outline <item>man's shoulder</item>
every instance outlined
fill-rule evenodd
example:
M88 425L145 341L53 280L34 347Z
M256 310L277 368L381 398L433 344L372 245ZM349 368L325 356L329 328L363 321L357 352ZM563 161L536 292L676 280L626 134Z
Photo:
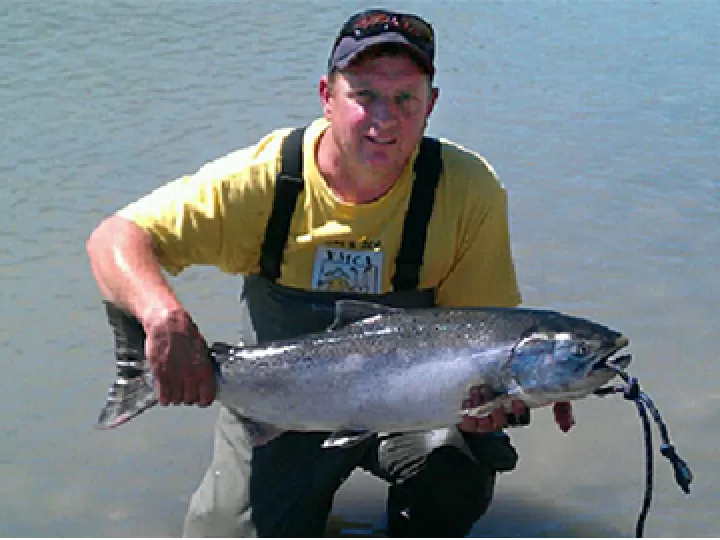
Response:
M296 129L306 128L305 145L312 144L309 141L318 137L325 127L324 119L317 119L306 126L286 127L280 127L268 133L252 145L238 149L207 163L198 171L197 175L219 179L235 176L252 168L255 173L266 172L272 179L280 163L283 144L288 135Z
M438 138L442 145L442 149L443 161L451 167L457 168L463 170L468 170L476 173L481 172L485 172L495 177L495 171L486 158L478 152L469 149L456 142L443 138Z
M501 183L495 170L484 156L457 143L443 138L438 138L442 145L443 173L448 184L457 190L462 185L466 186L466 189L475 192L501 191L505 189Z
M278 128L265 135L254 144L237 149L207 163L199 169L196 176L215 179L229 178L245 171L249 168L275 167L277 161L281 151L283 141L292 128Z

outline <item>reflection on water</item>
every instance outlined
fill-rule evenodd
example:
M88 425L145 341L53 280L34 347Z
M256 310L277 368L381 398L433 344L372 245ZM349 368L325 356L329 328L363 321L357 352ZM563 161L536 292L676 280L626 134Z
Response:
M0 200L0 336L5 353L0 424L0 536L178 536L187 504L209 461L215 409L171 408L157 411L110 433L91 429L113 374L110 333L84 253L84 239L102 217L170 178L195 170L204 162L255 140L274 127L304 124L320 113L316 88L336 26L363 2L286 2L282 5L243 2L15 3L0 7L2 27L0 101L4 139L0 152L3 196ZM661 409L679 451L697 475L690 497L678 491L666 462L657 455L655 496L645 532L650 536L718 536L717 433L720 426L716 339L719 318L720 184L717 150L720 137L719 5L712 2L549 3L541 2L444 3L398 0L397 7L418 11L437 24L441 99L429 125L431 134L449 137L487 156L508 188L514 251L526 304L570 311L604 322L630 336L634 373ZM620 399L588 399L576 405L577 425L568 436L555 429L548 411L536 411L532 426L511 432L522 458L517 470L499 478L495 502L473 533L479 536L625 536L633 533L644 482L642 435L633 405ZM237 339L234 316L238 279L205 268L189 270L173 283L210 341ZM358 472L339 492L327 534L362 535L382 528L385 490L381 482Z

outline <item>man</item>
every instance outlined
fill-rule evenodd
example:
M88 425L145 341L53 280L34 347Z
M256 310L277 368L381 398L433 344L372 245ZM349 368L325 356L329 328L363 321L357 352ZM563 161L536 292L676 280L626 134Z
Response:
M147 335L146 355L154 373L160 403L209 405L214 399L214 379L206 355L206 343L162 273L176 274L190 264L210 264L244 276L241 317L247 343L286 338L325 328L332 320L332 306L338 298L358 298L404 307L485 305L512 306L520 302L509 242L505 193L488 164L481 157L447 141L423 140L423 131L439 95L433 86L435 42L432 26L415 15L372 10L351 16L338 35L318 87L325 117L312 123L295 143L303 156L294 158L288 129L273 132L252 147L239 150L153 192L101 223L88 240L88 251L99 288L106 299L138 317ZM217 424L213 462L191 502L183 534L191 536L322 536L335 491L357 466L389 482L388 533L392 536L464 536L490 504L497 472L514 469L517 456L503 430L509 420L501 408L484 418L464 417L460 425L428 433L382 434L349 448L322 449L326 434L289 432L256 448L240 417L223 407ZM557 424L566 432L573 423L568 403L555 406ZM487 388L476 388L460 406L475 406L493 397ZM292 160L303 181L294 182L287 169ZM522 402L512 404L515 416L527 413Z

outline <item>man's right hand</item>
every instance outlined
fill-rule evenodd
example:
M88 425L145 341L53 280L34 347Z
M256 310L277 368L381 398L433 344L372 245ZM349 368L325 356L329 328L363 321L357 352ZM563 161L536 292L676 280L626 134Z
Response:
M215 380L206 342L187 312L182 309L160 311L152 314L142 320L146 335L145 354L153 373L159 403L164 406L184 404L205 407L213 402L215 395Z

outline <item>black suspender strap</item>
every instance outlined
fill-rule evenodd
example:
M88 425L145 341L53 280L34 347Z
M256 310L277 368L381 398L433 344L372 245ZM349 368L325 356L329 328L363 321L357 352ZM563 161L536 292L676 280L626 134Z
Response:
M401 244L396 259L396 270L392 280L394 291L404 291L417 289L420 271L423 261L428 226L433 208L436 190L442 168L441 143L436 139L424 137L414 164L415 178L404 222Z
M260 267L262 275L274 282L279 277L282 260L298 195L304 189L303 170L303 136L306 128L297 128L290 133L283 142L281 158L281 171L276 175L275 191L272 209L266 228L260 259Z
M419 275L423 260L428 226L432 212L436 190L442 168L441 143L436 139L424 137L414 164L415 177L405 218L400 248L396 260L396 271L391 282L395 291L415 290L419 282ZM275 282L279 276L292 218L298 196L304 187L303 172L303 137L305 128L299 128L292 131L283 142L281 171L277 175L272 209L266 228L260 259L261 275Z

